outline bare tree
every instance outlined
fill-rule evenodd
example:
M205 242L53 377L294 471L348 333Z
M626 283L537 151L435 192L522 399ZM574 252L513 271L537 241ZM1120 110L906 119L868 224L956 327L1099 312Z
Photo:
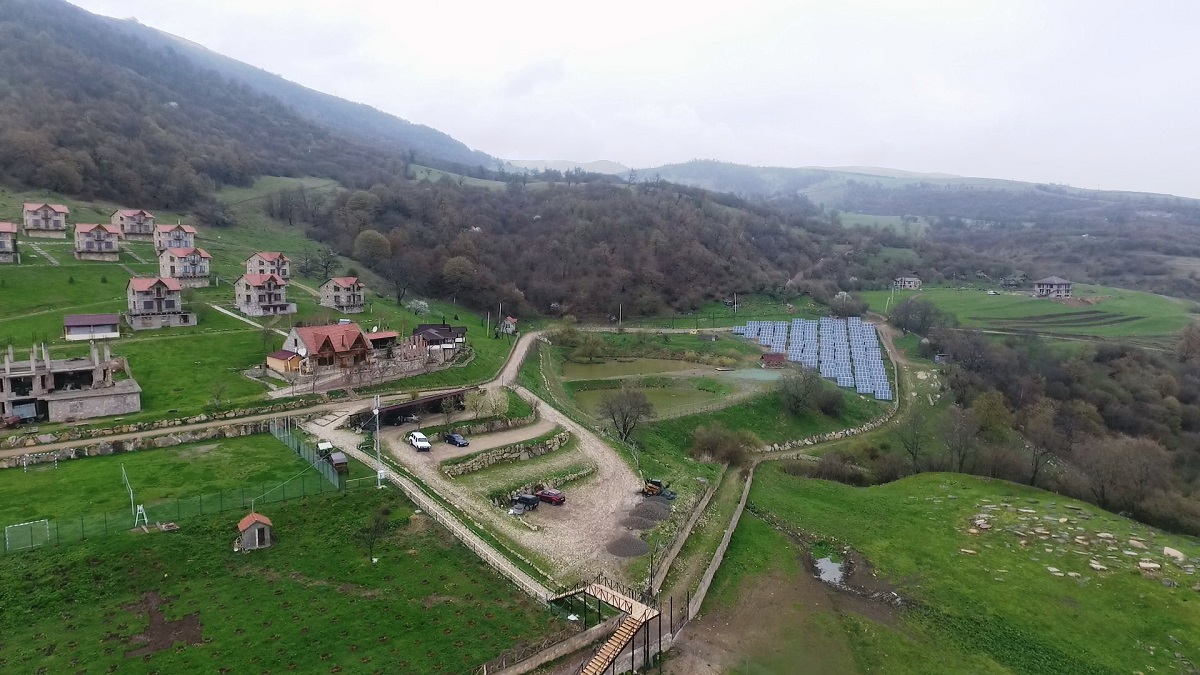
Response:
M459 402L453 397L443 398L441 405L441 411L445 418L445 425L452 426L458 415L461 410Z
M818 372L812 369L805 368L797 372L787 372L779 379L778 390L781 395L785 409L794 415L801 415L809 413L815 408L817 395L824 384Z
M972 410L955 406L949 411L943 431L943 439L945 443L955 470L961 473L974 463L974 458L979 446L979 432L980 426Z
M909 415L903 416L894 433L904 451L909 457L914 470L920 470L920 462L925 450L925 446L928 433L928 420L925 412L915 405L914 408Z
M377 542L388 532L392 524L390 518L391 514L390 510L386 506L382 507L373 515L371 523L364 528L359 534L359 538L368 548L368 559L374 562L374 549Z
M1166 487L1169 481L1170 458L1161 445L1150 439L1119 436L1100 438L1086 438L1076 445L1072 453L1072 461L1086 476L1089 489L1096 503L1106 509L1119 511L1133 509L1154 491Z
M628 441L634 430L642 423L654 415L654 409L644 392L627 387L607 393L600 400L598 410L612 425L619 438L623 441Z
M320 273L320 278L327 279L331 276L333 270L337 267L338 263L337 254L331 249L326 248L319 253L316 260L316 266Z
M225 401L225 396L229 385L223 380L218 379L214 381L210 387L210 402L214 410L219 410Z
M399 257L394 257L383 267L382 274L388 283L395 298L397 305L402 305L404 298L412 283L412 277L409 267Z
M465 406L472 411L474 419L479 419L482 413L488 409L487 395L485 391L479 389L468 392L465 396Z
M1191 361L1200 358L1200 325L1193 324L1185 327L1181 333L1176 346L1176 353L1180 361Z

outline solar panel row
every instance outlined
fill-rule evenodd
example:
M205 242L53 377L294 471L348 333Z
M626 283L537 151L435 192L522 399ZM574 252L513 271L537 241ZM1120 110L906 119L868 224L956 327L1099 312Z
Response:
M824 317L818 320L796 319L789 322L750 321L733 329L734 333L756 341L774 353L786 353L788 360L818 370L823 377L836 381L840 387L854 388L858 393L874 395L877 400L891 400L893 396L882 358L882 354L875 327L857 317L842 319Z

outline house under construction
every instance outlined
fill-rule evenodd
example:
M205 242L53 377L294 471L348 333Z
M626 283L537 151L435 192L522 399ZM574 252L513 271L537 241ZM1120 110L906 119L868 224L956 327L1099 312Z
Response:
M26 422L37 421L60 422L137 412L141 410L140 387L132 377L125 359L112 356L108 345L103 346L103 356L94 342L90 342L89 356L65 359L52 359L47 345L35 346L18 357L12 345L8 346L0 373L0 418L17 417Z

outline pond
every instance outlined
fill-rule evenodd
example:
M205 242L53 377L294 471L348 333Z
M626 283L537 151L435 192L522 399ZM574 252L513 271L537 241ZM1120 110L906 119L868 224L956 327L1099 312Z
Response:
M688 388L634 388L645 394L657 413L662 413L677 409L695 407L719 402L723 398L720 394ZM588 390L575 393L576 399L581 407L588 412L595 413L601 399L606 393L610 393L615 390Z
M625 360L609 360L593 363L582 363L568 362L563 365L562 374L564 380L582 380L632 376L648 374L680 371L698 368L712 368L703 364L676 360L648 358L637 358Z

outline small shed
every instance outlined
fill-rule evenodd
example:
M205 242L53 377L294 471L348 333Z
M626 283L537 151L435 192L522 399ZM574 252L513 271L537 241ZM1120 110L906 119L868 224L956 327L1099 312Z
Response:
M65 315L64 320L64 336L66 340L114 339L120 337L120 316L116 314L84 314L82 315Z
M333 466L337 473L341 474L348 473L348 460L346 455L341 452L332 452L328 457L329 463Z
M280 350L272 353L267 356L267 367L271 370L281 373L289 373L298 372L302 358L295 352L288 350Z
M247 551L271 546L273 542L272 523L270 519L264 515L253 512L239 521L238 527L240 535L238 542L240 551Z
M764 368L772 368L776 369L785 367L787 362L786 354L781 353L769 353L761 355L760 359L761 365Z

